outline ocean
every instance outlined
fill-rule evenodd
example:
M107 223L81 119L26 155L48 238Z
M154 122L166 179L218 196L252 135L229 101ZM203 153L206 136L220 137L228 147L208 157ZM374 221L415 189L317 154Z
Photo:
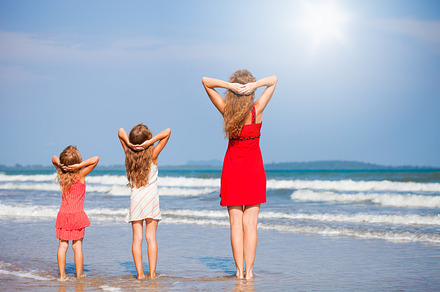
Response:
M129 190L124 170L95 169L86 179L85 210L91 221L91 226L87 227L83 245L85 277L76 280L73 252L69 246L66 270L69 279L59 282L56 255L58 245L54 226L61 199L59 185L54 182L55 170L11 170L0 172L0 290L55 291L309 291L440 291L440 169L322 170L267 170L267 202L261 206L258 229L258 245L254 269L255 279L248 281L235 279L235 266L231 251L227 210L219 205L220 170L195 169L189 170L163 169L159 166L159 177L158 181L162 216L157 235L159 252L157 270L158 277L154 280L135 280L136 272L131 254L131 225L124 221L129 205ZM144 270L148 272L148 262L144 242Z

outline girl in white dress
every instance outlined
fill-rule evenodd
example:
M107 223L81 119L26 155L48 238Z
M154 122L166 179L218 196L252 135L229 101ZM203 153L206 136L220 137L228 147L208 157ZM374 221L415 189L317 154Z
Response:
M128 179L128 183L131 188L130 203L130 209L126 221L132 223L133 236L132 251L134 261L139 279L145 279L145 274L143 273L142 256L143 226L143 221L146 221L146 239L148 247L147 250L150 270L149 277L155 278L156 265L157 261L157 248L156 233L158 222L161 218L157 188L158 169L157 164L158 156L166 145L169 139L171 132L169 128L154 136L147 126L140 123L133 127L128 136L124 129L120 128L118 134L120 141L125 153L126 175Z

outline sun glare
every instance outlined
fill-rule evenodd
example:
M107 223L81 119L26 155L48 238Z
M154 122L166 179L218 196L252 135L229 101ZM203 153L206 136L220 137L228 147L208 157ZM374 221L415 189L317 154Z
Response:
M325 42L337 40L341 43L345 41L344 28L348 20L347 15L339 8L338 8L334 2L327 2L319 4L312 4L308 2L303 3L304 9L304 15L300 22L299 26L311 39L314 46L318 46Z

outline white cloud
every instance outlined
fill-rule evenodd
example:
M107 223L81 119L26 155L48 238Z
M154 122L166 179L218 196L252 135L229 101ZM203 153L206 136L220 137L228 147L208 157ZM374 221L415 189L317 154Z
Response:
M207 43L187 43L181 44L166 40L149 39L144 37L125 39L118 39L94 49L88 49L87 43L83 44L74 43L53 39L46 39L27 33L17 33L0 31L0 62L15 63L21 64L25 62L51 64L56 63L60 64L65 63L83 66L88 64L131 63L135 64L142 63L147 63L159 61L177 61L184 60L188 61L209 58L215 58L224 59L232 55L231 50L229 46Z

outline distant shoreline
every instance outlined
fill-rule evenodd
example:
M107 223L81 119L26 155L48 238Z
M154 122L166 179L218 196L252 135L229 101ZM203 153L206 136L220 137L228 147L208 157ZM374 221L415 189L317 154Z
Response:
M293 162L269 163L265 164L265 169L268 171L331 171L336 170L359 171L366 170L370 171L393 170L397 171L414 170L419 170L440 171L440 167L428 166L415 166L411 165L391 166L353 161L333 160L329 160L327 161ZM221 170L222 166L221 161L215 160L210 160L205 163L202 161L191 161L184 165L161 165L161 170ZM53 170L53 165L27 165L25 166L17 164L13 166L0 165L0 171L36 170ZM98 165L97 170L125 170L125 165Z

